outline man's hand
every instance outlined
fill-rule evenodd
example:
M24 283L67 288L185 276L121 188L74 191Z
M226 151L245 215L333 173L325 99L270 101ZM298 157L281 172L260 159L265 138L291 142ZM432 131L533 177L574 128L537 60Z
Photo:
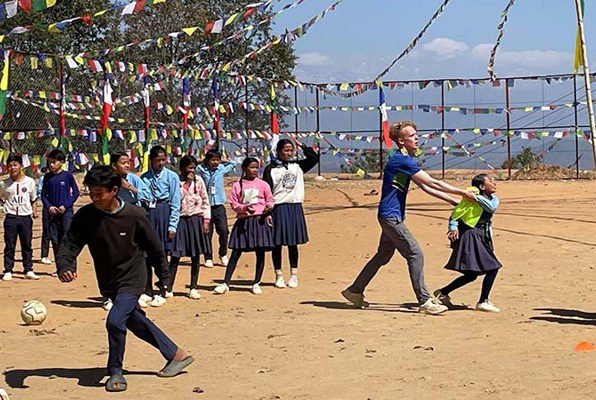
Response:
M463 195L463 197L471 201L476 201L476 196L474 192L467 190L466 190Z
M64 272L59 274L58 277L61 282L65 283L69 283L73 281L77 278L77 273L72 271L66 271Z
M49 214L54 215L58 214L58 208L54 206L50 206L48 209Z
M176 232L174 231L168 231L168 239L170 239L170 240L175 238L176 234Z
M457 241L459 238L459 232L456 228L455 230L450 230L447 235L448 239L453 242Z
M38 217L38 212L36 208L35 207L32 211L32 217L33 219L37 219Z
M64 214L66 210L66 209L63 205L61 206L57 208L59 209L57 209L59 214Z

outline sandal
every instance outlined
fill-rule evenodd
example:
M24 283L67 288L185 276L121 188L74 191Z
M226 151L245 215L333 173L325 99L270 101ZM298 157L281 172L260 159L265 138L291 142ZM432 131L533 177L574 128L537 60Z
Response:
M157 375L160 377L173 377L177 375L181 372L195 360L192 356L188 356L181 361L173 360L169 361L163 369L159 371Z
M105 387L106 391L111 392L121 392L127 390L127 382L123 376L123 375L119 374L117 375L112 375L107 381L105 385Z

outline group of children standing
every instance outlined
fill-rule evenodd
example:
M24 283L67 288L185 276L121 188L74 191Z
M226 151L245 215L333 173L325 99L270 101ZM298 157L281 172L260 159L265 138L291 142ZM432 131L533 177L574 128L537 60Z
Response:
M66 155L61 150L55 149L48 154L48 171L36 185L34 180L24 174L23 161L21 155L11 154L7 160L8 178L0 182L0 200L3 205L5 215L4 224L4 240L5 244L3 281L9 281L13 280L15 251L17 236L20 243L22 255L25 279L38 280L39 276L33 271L33 257L32 244L33 222L38 216L37 203L40 198L43 205L42 214L42 263L51 264L49 257L49 243L51 243L55 255L57 254L62 240L69 229L73 216L73 207L79 195L79 190L72 173L62 170Z

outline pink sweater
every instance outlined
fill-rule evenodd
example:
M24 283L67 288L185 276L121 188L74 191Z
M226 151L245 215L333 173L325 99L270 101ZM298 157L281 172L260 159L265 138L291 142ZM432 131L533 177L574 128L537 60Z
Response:
M229 198L230 205L233 211L237 213L237 218L246 218L252 216L263 215L266 205L273 206L274 203L272 193L270 187L266 182L259 178L252 180L242 179L242 189L239 181L235 182L232 187ZM251 215L247 212L247 208L250 205L254 211Z
M180 216L187 216L202 215L205 220L209 221L211 217L211 210L205 185L203 181L199 176L189 185L185 182L181 182L181 201Z

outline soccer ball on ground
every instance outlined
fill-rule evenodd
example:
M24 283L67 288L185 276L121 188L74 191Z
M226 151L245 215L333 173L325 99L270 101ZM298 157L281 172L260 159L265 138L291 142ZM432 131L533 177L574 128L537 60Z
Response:
M24 304L21 310L21 317L23 321L26 325L38 325L42 323L46 318L47 314L47 310L45 306L41 302L37 300L31 300Z

